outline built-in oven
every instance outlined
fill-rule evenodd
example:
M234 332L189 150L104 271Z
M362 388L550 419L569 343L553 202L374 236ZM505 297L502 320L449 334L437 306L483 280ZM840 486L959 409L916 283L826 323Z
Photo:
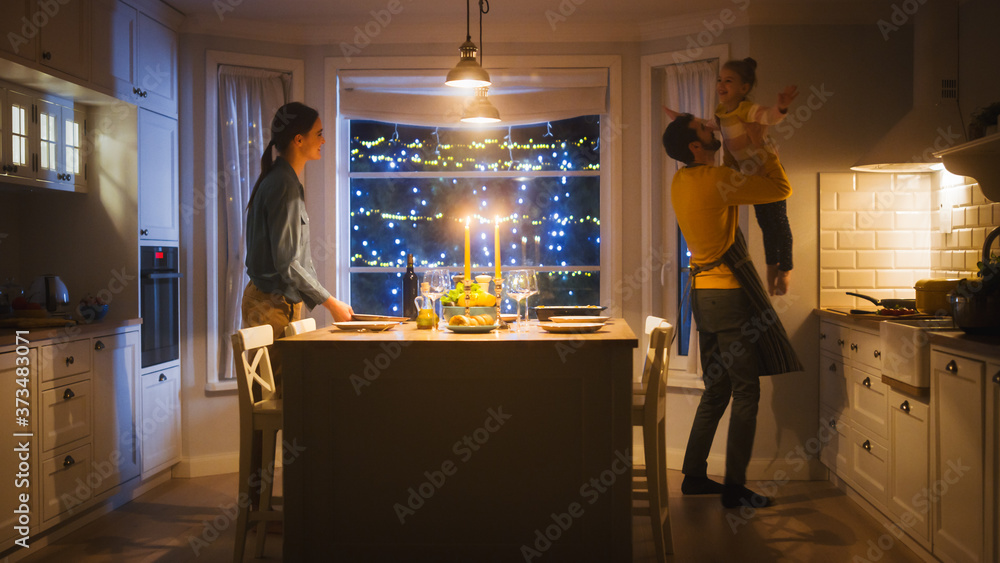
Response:
M179 291L182 275L179 271L178 247L144 246L140 248L140 314L142 318L141 337L141 364L143 368L179 359Z

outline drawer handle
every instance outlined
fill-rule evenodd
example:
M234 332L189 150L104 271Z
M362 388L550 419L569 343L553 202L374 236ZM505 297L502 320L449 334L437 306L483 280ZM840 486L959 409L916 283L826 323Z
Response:
M828 369L828 370L832 372L836 372L836 365L833 363L831 363Z
M830 419L829 424L830 427L836 429L836 420L834 419Z
M838 346L843 347L843 346L845 342L843 339L838 339L837 342Z
M949 372L955 374L957 373L958 369L957 363L953 360L950 360L947 365L945 369Z
M865 450L869 452L870 452L872 448L869 440L866 440L862 445Z
M166 381L167 379L166 375L162 373L159 376L158 381L161 382Z
M97 341L95 345L95 350L97 351L101 351L106 348L102 341Z
M851 343L850 348L853 351L857 351L858 349L858 345L855 343Z
M1000 385L1000 372L998 372L998 373L994 375L992 379L993 383Z
M870 388L871 388L871 381L870 377L866 377L862 382L865 387Z
M67 367L75 363L75 358L72 356L70 356L65 359L66 365Z
M75 395L71 389L67 388L64 393L63 398L65 400L69 400L75 397Z
M876 359L880 359L881 355L881 352L878 350L874 350L873 354Z
M827 335L824 333L820 333L819 338L820 336L820 340L825 340Z
M75 460L69 455L67 455L64 460L63 465L64 469L70 467L75 464Z
M905 413L909 413L911 409L909 404L907 400L904 400L900 407L903 412Z
M46 51L42 53L42 56L43 60L51 60L52 56L52 53L48 51Z

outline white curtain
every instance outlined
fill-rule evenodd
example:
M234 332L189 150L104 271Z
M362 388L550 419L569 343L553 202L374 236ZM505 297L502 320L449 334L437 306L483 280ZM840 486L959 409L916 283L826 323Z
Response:
M410 69L402 70L380 69L376 70L342 70L338 73L339 114L347 118L372 119L392 123L427 126L463 126L459 121L464 105L474 92L470 89L455 88L443 85L448 69ZM497 69L489 68L492 84L487 95L499 112L504 125L529 124L575 117L582 115L600 115L608 112L608 70L604 68L567 68Z
M664 83L664 91L668 106L677 111L691 114L702 119L714 119L716 94L715 89L718 72L718 59L707 61L697 61L689 63L672 65L664 67L665 74Z
M244 287L248 281L245 265L245 235L246 209L250 191L258 176L263 148L270 142L270 123L277 110L288 101L290 89L290 74L267 70L225 65L220 65L218 71L219 154L220 224L219 240L221 268L220 282L219 365L220 380L233 378L233 372L230 336L241 328L241 303Z

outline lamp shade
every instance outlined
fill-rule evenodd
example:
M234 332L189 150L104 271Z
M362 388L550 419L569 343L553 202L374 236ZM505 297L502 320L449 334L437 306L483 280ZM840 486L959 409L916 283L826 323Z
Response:
M476 89L475 96L471 99L465 108L461 117L461 121L465 123L495 123L500 121L500 117L499 112L487 97L488 87L480 87Z
M489 74L484 70L476 59L478 48L471 40L468 40L460 46L461 57L460 60L454 68L447 74L446 81L446 85L454 87L471 88L476 88L489 86L491 82Z

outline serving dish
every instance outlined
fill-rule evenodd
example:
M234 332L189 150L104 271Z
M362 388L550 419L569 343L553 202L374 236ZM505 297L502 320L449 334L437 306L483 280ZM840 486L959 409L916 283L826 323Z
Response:
M542 329L552 333L588 333L595 332L604 327L604 323L567 323L545 322L541 322L537 325Z
M447 325L448 330L458 333L467 333L471 334L480 333L488 333L498 328L498 325L495 324L491 325L455 325L457 326Z
M383 331L388 330L400 324L398 321L348 321L344 322L334 322L332 326L344 331Z
M549 322L562 323L605 323L611 318L607 316L593 316L585 315L583 316L553 316L549 318Z
M554 316L597 316L606 308L605 306L591 305L559 306L543 306L532 307L539 321L548 321Z

